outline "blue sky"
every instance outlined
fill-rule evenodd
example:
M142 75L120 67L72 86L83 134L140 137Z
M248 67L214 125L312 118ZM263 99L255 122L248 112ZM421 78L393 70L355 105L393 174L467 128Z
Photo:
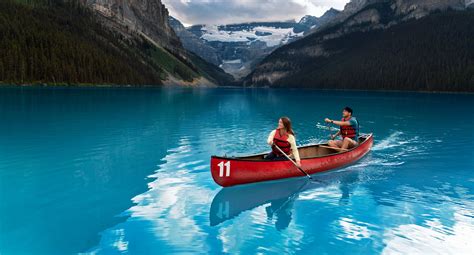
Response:
M253 21L281 21L293 19L300 20L298 19L307 14L319 16L332 7L338 9L342 9L349 0L162 0L169 10L171 15L177 18L186 25L199 24L225 24L246 22Z

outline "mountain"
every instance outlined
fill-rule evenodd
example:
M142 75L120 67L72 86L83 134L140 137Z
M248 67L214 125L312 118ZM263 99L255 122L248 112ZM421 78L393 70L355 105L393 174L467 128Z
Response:
M186 49L195 53L210 62L218 65L227 72L238 78L246 76L257 62L280 45L285 43L292 39L303 35L303 33L297 34L293 32L293 27L298 23L292 22L266 22L264 23L251 23L227 25L197 25L187 28L185 33L178 33Z
M104 1L80 0L5 0L0 2L0 19L9 22L0 22L0 43L3 54L0 54L0 83L94 84L153 85L169 84L202 85L224 84L233 79L220 69L203 61L183 48L180 41L168 23L168 12L159 0L133 0L129 1L113 0Z
M180 21L169 15L169 19L168 21L170 25L174 30L181 40L181 41L186 49L197 54L210 63L217 65L221 65L221 59L217 52L217 49L210 46L203 40L202 40L196 35L188 31Z
M275 49L287 43L303 37L309 31L327 23L340 12L332 8L320 18L312 16L305 16L298 22L293 21L275 22L255 22L238 24L220 25L196 25L186 28L175 18L170 18L169 22L183 43L184 48L198 55L209 62L218 65L227 72L238 78L244 77L249 74L256 64Z
M474 30L474 12L465 10L465 1L409 0L353 0L330 23L304 38L283 46L261 61L250 75L245 78L244 85L249 86L296 87L307 87L329 89L373 89L396 90L451 91L474 91L474 85Z
M200 59L192 53L191 54L184 49L180 40L171 26L169 13L165 6L158 0L132 0L128 1L118 0L81 0L84 4L92 9L102 17L102 23L117 31L117 30L126 35L135 34L143 36L158 47L162 47L169 52L180 61L184 63L192 69L203 75L203 78L207 78L202 82L207 83L209 78L212 83L228 84L234 79L226 74L219 68ZM171 80L176 83L176 78ZM202 72L206 69L208 72ZM199 66L194 65L199 64Z
M320 17L319 18L314 16L308 15L304 16L298 23L299 27L295 28L296 32L300 32L298 29L306 33L325 25L333 20L341 11L331 8L331 9L327 11Z
M83 4L89 7L102 17L104 24L116 29L120 28L124 35L129 35L131 30L150 38L154 42L162 46L167 49L179 52L182 50L180 41L168 23L168 11L160 0L155 1L151 0L132 0L128 1L118 0L81 0Z
M327 11L320 17L319 16L318 22L320 26L325 25L328 23L330 23L335 17L341 13L341 11L333 8L331 8L331 9Z

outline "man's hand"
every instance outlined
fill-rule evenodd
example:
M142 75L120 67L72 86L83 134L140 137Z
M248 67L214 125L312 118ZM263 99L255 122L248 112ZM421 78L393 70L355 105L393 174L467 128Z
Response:
M325 122L327 123L331 123L333 121L328 118L325 118Z
M273 146L273 141L269 141L268 144L271 146Z
M301 167L301 161L296 161L296 165L299 167Z

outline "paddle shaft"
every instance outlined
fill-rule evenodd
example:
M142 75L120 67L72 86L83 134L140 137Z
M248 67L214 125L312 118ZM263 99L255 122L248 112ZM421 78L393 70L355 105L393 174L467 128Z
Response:
M337 137L334 135L333 137L332 132L332 131L330 126L328 122L327 125L327 127L330 132L330 136L331 140L333 140Z
M312 180L312 178L309 174L296 164L296 162L294 161L284 152L276 145L274 143L273 147L274 146L289 160L304 174L310 179Z

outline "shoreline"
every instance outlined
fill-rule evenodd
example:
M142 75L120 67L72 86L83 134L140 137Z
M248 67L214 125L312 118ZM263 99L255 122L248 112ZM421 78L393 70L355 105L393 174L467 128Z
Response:
M167 84L145 85L119 84L98 84L80 83L76 84L58 83L55 84L51 83L25 83L23 84L7 83L0 82L0 89L3 88L125 88L123 89L132 88L140 89L147 88L154 88L158 89L165 88L200 89L248 89L252 90L256 89L260 90L307 90L331 92L331 91L346 92L348 91L353 92L367 92L400 93L411 93L434 94L461 94L470 95L474 94L474 91L436 91L414 90L385 90L355 89L326 89L306 87L272 87L266 86L262 87L242 86L237 86L233 85L227 86L191 86L176 84Z

